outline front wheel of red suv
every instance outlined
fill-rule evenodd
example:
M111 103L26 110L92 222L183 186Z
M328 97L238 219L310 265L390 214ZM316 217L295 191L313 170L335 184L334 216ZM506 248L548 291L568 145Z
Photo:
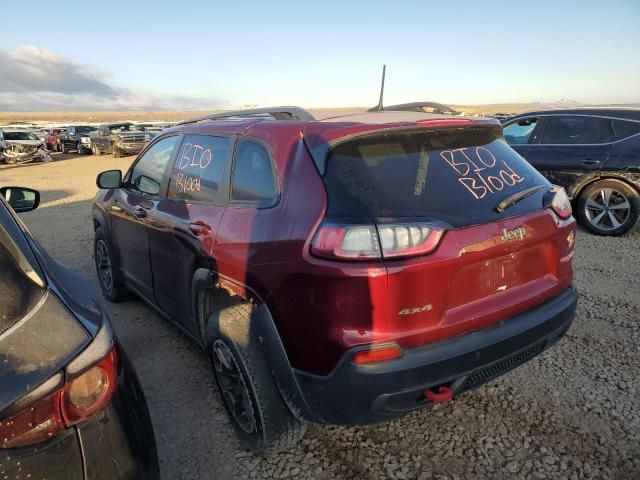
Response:
M103 231L99 228L95 231L94 244L94 259L98 278L104 297L113 302L117 302L127 298L127 291L116 263L108 241Z
M270 455L292 448L301 440L307 426L293 416L280 393L259 340L251 329L250 319L252 306L246 303L240 303L223 309L210 317L207 328L208 352L212 361L216 383L224 404L240 440L244 446L258 454Z

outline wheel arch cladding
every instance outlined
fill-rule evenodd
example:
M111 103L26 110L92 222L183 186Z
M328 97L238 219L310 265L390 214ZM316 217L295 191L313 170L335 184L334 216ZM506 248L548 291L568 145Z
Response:
M249 330L245 334L257 337L269 364L269 368L281 395L290 411L299 421L313 421L313 415L307 404L296 379L287 354L268 306L264 302L252 307ZM197 269L192 284L192 297L194 308L198 308L198 292L204 289L208 289L215 286L209 276L216 273L206 269ZM210 328L218 328L218 325L212 325L211 316L203 327L204 333ZM248 338L234 338L240 344L248 344ZM237 337L237 331L233 335Z

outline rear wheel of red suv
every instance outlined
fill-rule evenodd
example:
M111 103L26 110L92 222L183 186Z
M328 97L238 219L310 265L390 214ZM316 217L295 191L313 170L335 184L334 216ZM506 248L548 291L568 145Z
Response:
M241 441L245 446L256 453L269 455L292 448L300 441L306 429L306 425L294 417L282 397L273 376L259 340L251 330L250 318L252 307L249 303L240 303L223 309L210 317L207 328L207 348L213 364L216 383L224 404Z

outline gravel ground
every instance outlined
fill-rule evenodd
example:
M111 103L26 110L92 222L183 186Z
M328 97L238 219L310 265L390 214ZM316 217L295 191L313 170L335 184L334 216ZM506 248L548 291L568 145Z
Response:
M495 382L432 410L416 412L391 423L362 428L310 427L302 443L294 450L265 460L240 449L219 399L206 358L197 347L140 301L106 305L118 334L133 361L145 389L155 429L163 479L234 478L375 479L552 478L580 479L585 478L640 479L640 346L640 233L620 238L601 238L579 231L574 266L580 297L576 322L565 338L554 348ZM126 168L133 158L56 155L54 163L0 169L0 185L26 185L42 190L42 205L38 210L23 215L23 220L54 257L79 271L98 294L92 259L92 233L90 208L97 172L111 168Z

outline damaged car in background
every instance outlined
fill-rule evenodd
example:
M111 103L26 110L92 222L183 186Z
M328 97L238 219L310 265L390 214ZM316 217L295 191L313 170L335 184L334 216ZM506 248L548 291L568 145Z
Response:
M91 150L94 155L100 155L104 153L111 153L114 158L129 155L138 155L145 145L145 132L140 129L137 125L128 122L122 123L104 124L99 126L97 130L89 133L91 140Z
M21 128L13 128L11 129L3 129L0 134L0 163L11 164L16 164L36 162L50 162L52 158L47 150L45 143L32 130Z

